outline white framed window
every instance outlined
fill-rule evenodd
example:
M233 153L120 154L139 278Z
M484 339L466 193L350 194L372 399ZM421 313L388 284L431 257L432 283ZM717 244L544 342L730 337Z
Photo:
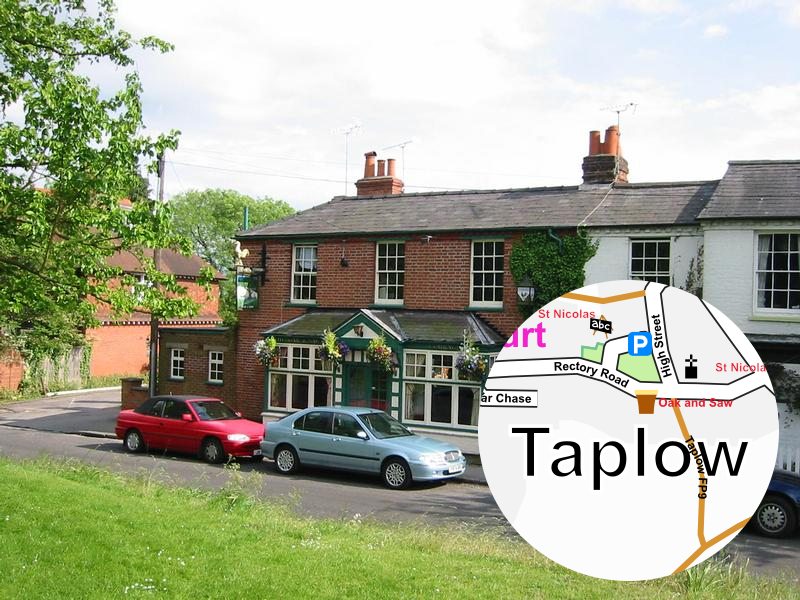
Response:
M435 379L456 379L455 375L453 371L454 357L452 354L444 354L434 353L431 355L432 361L431 360L432 370L431 377Z
M481 240L472 242L471 281L471 294L470 305L477 307L502 307L503 301L504 246L504 242L500 240Z
M792 312L800 311L800 233L765 233L758 235L755 271L756 308L762 310Z
M375 302L379 304L391 304L402 305L404 297L405 246L404 242L377 242L376 247L376 279Z
M411 377L426 378L427 353L407 352L405 355L405 377Z
M152 287L152 282L149 281L144 274L140 274L133 276L136 280L135 284L129 289L135 298L137 303L143 302L147 289Z
M292 293L291 298L293 302L312 304L316 302L317 262L317 245L294 245L293 250L292 273Z
M671 243L669 238L654 238L652 239L630 239L630 270L629 274L631 279L649 281L671 285Z
M331 406L333 398L333 381L328 363L320 359L317 346L297 344L280 345L278 364L271 368L268 389L268 406L273 409L293 411L315 406Z
M208 381L212 383L223 383L223 374L224 352L220 351L212 351L214 350L208 352Z
M170 348L170 379L179 380L183 380L185 376L185 350L182 348Z
M454 366L457 353L447 353L432 351L411 350L404 353L403 420L409 422L414 422L432 425L445 425L468 428L477 426L481 387L476 381L460 380L460 375ZM490 354L489 363L496 357Z

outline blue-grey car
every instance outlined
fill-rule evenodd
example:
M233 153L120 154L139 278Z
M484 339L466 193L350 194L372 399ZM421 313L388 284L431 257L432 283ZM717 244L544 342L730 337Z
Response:
M294 473L302 464L353 471L380 474L385 484L392 489L406 488L412 481L432 481L452 478L464 473L466 461L461 451L452 444L414 434L387 413L376 409L356 407L317 407L303 410L266 425L265 437L261 443L262 452L266 457L274 459L277 471L285 474Z

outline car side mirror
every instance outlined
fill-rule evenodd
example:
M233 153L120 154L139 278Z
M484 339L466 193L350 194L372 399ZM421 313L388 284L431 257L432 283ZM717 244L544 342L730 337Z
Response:
M365 441L369 439L367 434L365 431L361 430L356 433L356 437Z
M191 422L194 420L191 414L187 413L183 413L181 416L182 421L187 422Z

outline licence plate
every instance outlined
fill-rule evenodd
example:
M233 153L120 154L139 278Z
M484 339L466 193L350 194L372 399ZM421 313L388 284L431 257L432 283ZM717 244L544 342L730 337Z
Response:
M460 473L464 471L464 467L459 465L455 466L451 466L448 471L448 474L451 474Z
M255 449L253 452L253 456L261 456L262 454L262 450L260 449Z

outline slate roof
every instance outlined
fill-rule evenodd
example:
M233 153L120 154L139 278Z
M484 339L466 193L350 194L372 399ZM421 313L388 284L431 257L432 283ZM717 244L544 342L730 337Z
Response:
M186 256L172 250L162 249L160 256L160 271L180 277L188 277L195 278L199 277L202 268L210 265L197 255ZM111 266L121 267L125 273L143 273L144 271L138 259L129 251L118 251L105 261ZM153 258L153 249L143 249L144 257ZM215 276L218 280L226 278L221 273L216 272Z
M337 310L323 309L313 309L301 315L263 332L262 335L278 335L290 337L317 337L321 338L324 329L334 329L350 318L356 311L352 309Z
M699 215L699 219L780 218L793 218L800 217L800 160L756 160L752 161L729 161L727 171L706 207Z
M588 226L665 225L693 223L713 193L717 181L695 182L618 184L612 186L584 186L416 193L382 196L340 197L283 219L237 234L240 239L329 235L374 234L382 233L502 230L522 230L534 228L571 228L582 224Z
M441 343L455 345L461 344L464 330L468 330L479 345L499 345L507 340L475 314L459 311L389 310L363 309L312 309L302 315L263 332L263 336L272 335L291 337L321 337L322 331L327 328L334 330L357 314L361 313L398 334L402 342Z

